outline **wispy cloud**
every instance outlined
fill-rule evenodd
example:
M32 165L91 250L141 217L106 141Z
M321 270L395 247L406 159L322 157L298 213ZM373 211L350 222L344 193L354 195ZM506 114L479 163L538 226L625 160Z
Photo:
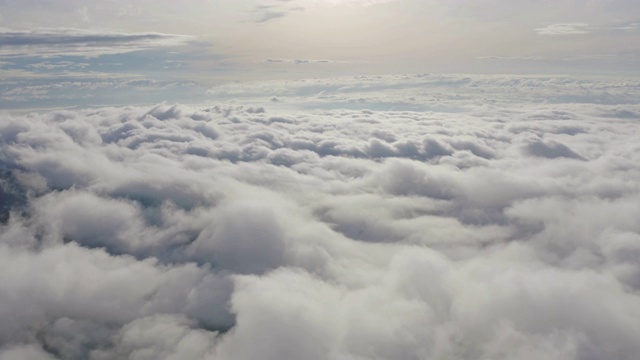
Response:
M269 63L279 63L298 64L296 65L303 64L325 64L334 62L332 60L324 59L287 59L271 58L269 59L264 60L264 62Z
M552 36L559 35L570 35L591 34L593 33L610 35L624 33L637 32L640 28L640 23L637 21L617 21L598 25L593 25L586 23L564 23L550 24L543 27L536 28L534 31L540 35L548 35Z
M0 30L0 56L8 57L41 56L80 56L93 57L108 54L117 54L162 47L182 45L193 39L189 36L151 32L137 33L129 33L108 31L86 30L71 28L45 28L29 30L14 30L5 28Z
M253 20L258 23L262 23L270 21L276 19L281 18L287 15L287 11L262 10L258 11L256 11L257 17Z
M390 2L399 0L263 0L253 10L255 15L254 22L262 23L284 17L294 13L316 8L337 7L363 7Z
M575 35L588 34L591 32L590 25L585 23L561 23L557 24L553 24L549 25L539 28L535 29L535 32L540 35L556 36L561 35Z
M154 32L121 32L101 30L84 30L72 28L41 28L30 30L16 30L0 28L0 78L0 106L8 108L23 107L48 107L72 103L85 104L89 101L102 104L108 98L107 103L130 95L138 101L150 94L167 93L166 88L170 86L187 88L184 93L193 94L193 82L178 80L171 76L163 76L169 69L173 72L186 67L188 55L171 50L180 46L187 47L194 37Z

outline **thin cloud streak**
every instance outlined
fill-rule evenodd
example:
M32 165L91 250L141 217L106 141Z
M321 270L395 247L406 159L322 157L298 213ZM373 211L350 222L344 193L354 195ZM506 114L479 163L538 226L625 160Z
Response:
M161 47L182 45L194 39L189 36L155 33L122 33L63 28L52 28L48 29L18 30L3 29L0 33L0 56L8 57L41 56L82 56L93 57L108 54L118 54Z
M544 27L535 29L535 32L540 35L556 36L561 35L574 35L589 34L590 32L589 28L590 28L589 24L583 23L566 23L562 24L556 24L548 25Z

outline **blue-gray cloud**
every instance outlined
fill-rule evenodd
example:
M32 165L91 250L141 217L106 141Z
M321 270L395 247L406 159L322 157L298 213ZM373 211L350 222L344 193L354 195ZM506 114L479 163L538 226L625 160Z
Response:
M156 33L124 33L62 28L52 28L50 29L20 30L1 29L0 34L0 56L9 57L72 55L93 57L105 54L114 54L151 49L161 47L182 45L191 40L193 37L177 35Z

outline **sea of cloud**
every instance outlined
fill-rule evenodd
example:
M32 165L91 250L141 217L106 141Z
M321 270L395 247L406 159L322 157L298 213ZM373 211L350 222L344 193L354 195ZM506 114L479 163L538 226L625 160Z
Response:
M0 114L0 359L340 359L636 359L640 349L640 118L638 83L590 79L414 75L317 80L221 86L210 90L211 104L201 106L170 104Z

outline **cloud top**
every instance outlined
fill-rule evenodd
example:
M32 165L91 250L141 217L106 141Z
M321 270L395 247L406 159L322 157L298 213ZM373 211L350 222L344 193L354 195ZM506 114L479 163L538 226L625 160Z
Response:
M0 114L0 319L0 358L71 359L299 359L433 359L522 358L635 360L640 350L640 223L640 162L638 120L638 87L630 82L547 77L445 76L423 74L258 84L221 88L217 91L246 90L230 102L220 96L207 105L161 104ZM423 103L424 109L407 109L411 101Z

